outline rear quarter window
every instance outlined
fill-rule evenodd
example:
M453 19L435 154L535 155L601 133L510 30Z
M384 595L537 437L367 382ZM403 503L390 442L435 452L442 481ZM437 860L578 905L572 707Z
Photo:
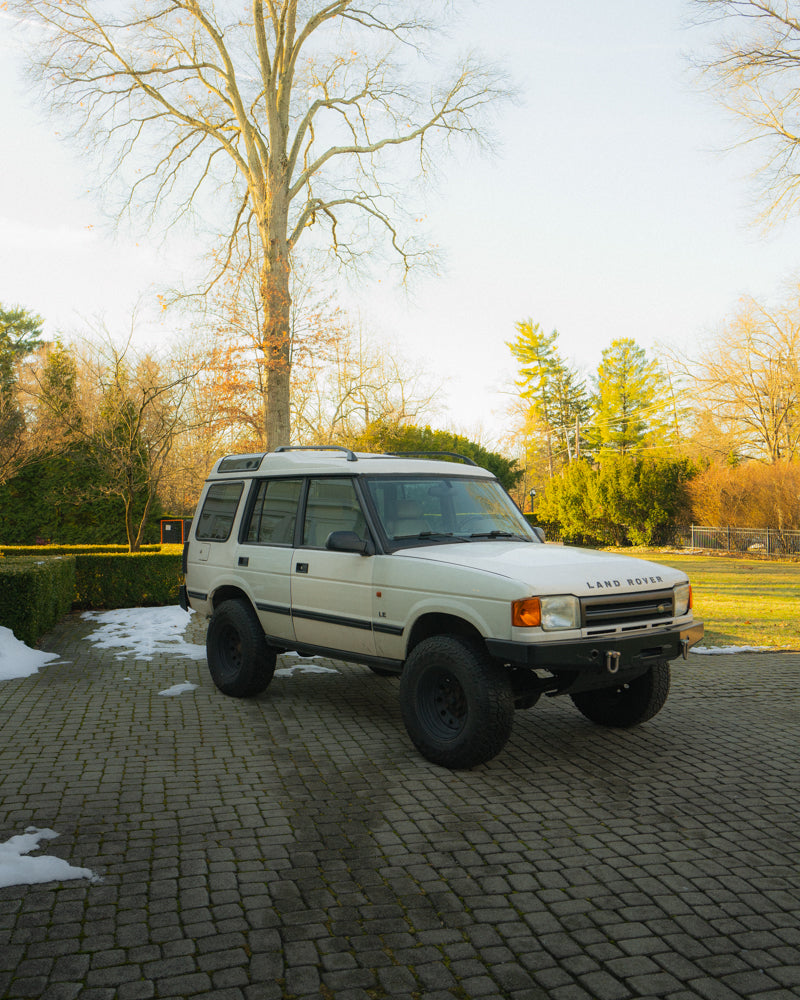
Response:
M243 481L214 483L209 488L202 506L195 531L195 537L200 540L225 541L230 535L236 512L243 488Z
M248 543L263 544L280 544L289 545L293 543L298 504L302 487L302 480L289 480L274 479L260 481L257 486L256 493L243 539Z

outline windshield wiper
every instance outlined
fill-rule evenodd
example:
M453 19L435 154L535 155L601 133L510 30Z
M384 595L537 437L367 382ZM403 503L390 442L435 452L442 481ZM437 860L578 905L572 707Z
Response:
M430 531L424 531L422 532L399 536L393 536L394 541L414 539L418 539L427 541L464 542L468 541L469 539L449 533Z
M491 531L473 533L468 537L473 538L487 538L492 539L497 538L501 539L514 538L527 541L527 539L520 535L509 531L499 530L496 529Z

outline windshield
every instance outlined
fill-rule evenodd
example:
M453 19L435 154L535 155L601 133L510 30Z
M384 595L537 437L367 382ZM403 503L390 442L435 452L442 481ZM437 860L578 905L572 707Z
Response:
M366 484L384 531L391 542L410 544L514 538L534 542L538 541L525 519L497 481L489 479L416 475L391 477L368 477Z

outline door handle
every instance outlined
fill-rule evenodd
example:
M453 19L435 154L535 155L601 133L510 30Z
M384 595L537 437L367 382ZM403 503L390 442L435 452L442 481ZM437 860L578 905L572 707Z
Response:
M308 563L298 562L295 568L296 573L303 573L307 574L309 568Z
M246 568L249 564L249 558L240 556L238 560L238 565Z

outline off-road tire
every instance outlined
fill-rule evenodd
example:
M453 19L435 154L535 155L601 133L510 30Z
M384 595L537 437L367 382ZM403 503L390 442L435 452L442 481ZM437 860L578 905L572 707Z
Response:
M272 680L276 663L276 651L267 644L262 627L252 607L243 601L234 599L222 602L215 610L208 625L206 641L207 660L211 676L218 689L226 695L239 698L252 697L264 691Z
M420 642L409 655L400 678L400 702L403 719L410 738L421 754L431 762L453 769L469 768L489 761L501 751L510 736L514 712L514 696L505 668L491 660L479 642L453 635L435 635Z
M635 726L652 718L661 710L667 699L670 687L670 669L668 661L660 661L651 667L643 674L631 681L623 682L609 688L578 693L571 696L573 703L584 716L591 721L608 727L627 728Z

